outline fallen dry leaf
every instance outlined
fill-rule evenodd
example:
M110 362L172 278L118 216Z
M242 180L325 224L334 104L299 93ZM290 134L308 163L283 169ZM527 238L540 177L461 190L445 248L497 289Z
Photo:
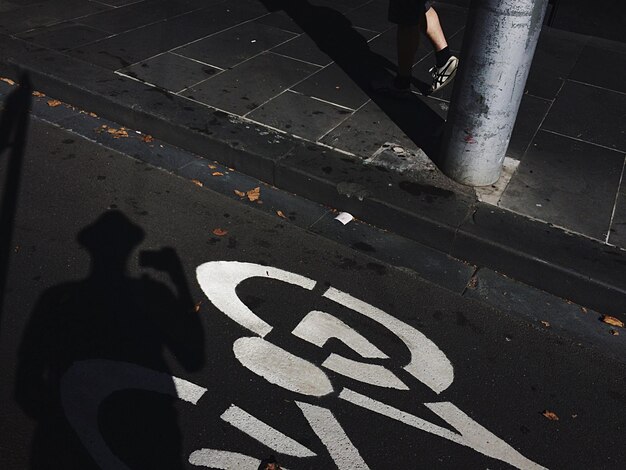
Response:
M47 103L49 107L56 107L62 104L62 102L58 100L55 99L51 99L50 101L49 99Z
M276 212L278 216L282 218L287 219L287 218L282 211L279 210Z
M223 173L219 172L215 171L217 172L213 172L212 175L213 176L223 176Z
M153 142L154 138L150 135L147 134L142 137L142 140L147 143Z
M87 113L89 114L89 116L96 118L98 117L96 113L92 112Z
M620 320L614 317L607 315L603 315L601 319L601 321L607 324L618 327L623 328L624 328L625 324Z
M616 330L612 329L608 330L610 331L610 334L615 336L619 335L619 332Z
M260 196L260 187L256 187L246 192L246 194L250 202L253 202L258 200Z
M556 413L546 410L545 409L542 413L543 416L552 421L558 421L559 419L559 418L556 414Z
M38 91L33 91L32 94L33 96L38 97L45 97L45 94L42 93Z
M194 312L197 313L200 311L200 308L202 301L197 302L194 306Z
M192 179L191 182L200 187L203 187L203 183L200 181L196 179Z
M113 138L128 138L128 134L127 130L123 127L119 129L111 128L107 128L107 132L113 136Z
M13 80L7 78L1 77L0 76L0 81L2 81L12 86L16 84L15 83Z
M212 233L217 236L223 236L227 234L228 232L228 231L221 228L217 228L213 230Z
M217 167L216 165L208 164L208 167L211 169L216 169Z
M541 321L542 325L546 327L546 328L549 327L550 327L550 323L547 321Z
M580 306L582 312L585 313L589 312L588 311L587 308L581 306L581 308Z
M478 282L478 278L475 276L473 276L469 281L467 285L467 287L471 289L475 289L477 286Z
M242 198L246 196L246 193L238 190L234 190L234 193L240 197L242 197Z

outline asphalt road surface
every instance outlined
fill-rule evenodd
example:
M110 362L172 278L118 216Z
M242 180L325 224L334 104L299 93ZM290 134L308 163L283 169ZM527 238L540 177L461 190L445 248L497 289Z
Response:
M238 202L35 119L31 122L23 165L4 304L0 321L1 413L0 468L102 469L221 468L256 470L262 460L274 455L283 468L293 469L621 469L626 461L626 386L624 366L554 334L425 281L406 269L398 269L309 232L278 216L257 211L248 197ZM9 152L0 155L1 184L6 184Z

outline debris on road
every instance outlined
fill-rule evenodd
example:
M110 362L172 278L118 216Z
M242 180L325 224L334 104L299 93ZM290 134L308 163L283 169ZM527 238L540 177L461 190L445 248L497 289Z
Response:
M200 187L203 187L203 183L200 181L196 179L192 179L191 182Z
M227 230L220 228L215 228L212 232L214 235L219 236L225 236L228 232Z
M552 421L558 421L559 419L559 417L554 412L546 410L545 409L542 413L543 416Z
M625 324L620 320L617 318L608 315L604 315L601 317L601 321L607 324L618 327L623 328L624 328Z
M56 107L62 104L62 102L58 100L55 99L51 99L50 101L49 99L47 103L49 107Z
M352 215L346 212L342 212L334 218L340 222L344 225L345 225L353 220L354 218Z

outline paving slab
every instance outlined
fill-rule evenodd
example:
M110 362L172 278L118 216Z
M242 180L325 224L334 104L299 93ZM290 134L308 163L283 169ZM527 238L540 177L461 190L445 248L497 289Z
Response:
M597 39L590 41L583 49L577 62L570 75L570 79L599 87L621 92L626 94L626 44L610 42Z
M119 73L170 91L179 92L191 87L205 80L222 71L223 70L173 53L164 53L138 63L132 66L124 68L118 71ZM171 73L174 69L178 73Z
M626 151L626 98L626 94L570 81L567 81L547 116L542 128L578 139L590 142L621 151Z
M95 28L73 22L64 22L54 26L40 30L35 30L18 35L23 39L45 47L62 51L71 49L107 37L111 33Z
M177 54L225 69L233 67L237 64L258 54L294 38L296 34L255 22L247 22L197 41L174 50Z
M535 96L551 100L556 97L563 84L563 80L567 77L575 65L582 50L589 38L581 37L555 29L544 28L540 35L539 42L540 46L536 49L526 85L526 92Z
M244 115L257 108L310 75L319 67L272 53L263 53L247 61L234 69L228 70L183 92L184 96L192 99L238 115Z
M606 241L625 160L625 154L544 131L539 131L502 196L500 206L568 229L602 241ZM569 210L575 206L576 211Z
M518 115L512 133L510 142L506 152L507 156L518 160L522 159L527 149L542 123L552 103L550 101L530 95L526 94L522 96Z
M311 141L317 141L347 118L351 114L349 110L287 90L247 115L248 118L295 135L304 137Z

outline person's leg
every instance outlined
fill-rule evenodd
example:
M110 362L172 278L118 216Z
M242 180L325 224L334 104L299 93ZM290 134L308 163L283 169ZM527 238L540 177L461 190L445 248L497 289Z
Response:
M437 12L434 8L430 7L425 13L426 19L426 24L425 33L435 52L441 51L448 46Z
M399 24L397 27L397 46L398 66L397 75L399 80L406 81L407 85L410 82L411 72L416 51L419 45L419 40L420 30L418 25L407 25Z
M416 51L419 44L421 23L425 23L425 15L424 0L389 0L389 21L397 25L397 31L396 33L398 64L396 77L389 83L388 79L380 80L380 83L373 83L373 88L377 91L385 93L389 93L399 96L403 96L410 92L411 78L411 72Z
M431 92L436 91L451 82L455 75L458 67L458 59L451 53L440 22L438 14L428 1L425 6L426 9L426 21L424 31L434 50L436 63L434 68L429 69L433 79L431 86Z

